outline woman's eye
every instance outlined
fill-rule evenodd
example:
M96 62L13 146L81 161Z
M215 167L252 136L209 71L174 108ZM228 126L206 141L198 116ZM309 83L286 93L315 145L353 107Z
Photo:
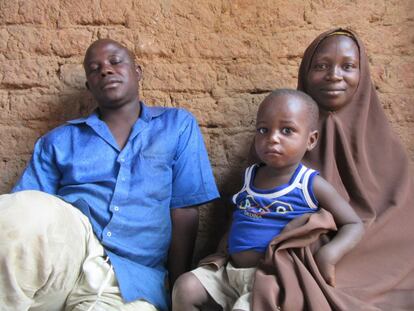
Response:
M328 68L328 65L323 63L319 63L317 64L313 67L317 70L324 70Z
M267 133L267 129L265 128L258 128L257 131L258 133L263 134Z
M348 64L344 64L343 68L346 70L350 70L356 67L355 66L355 65L351 63L346 63Z

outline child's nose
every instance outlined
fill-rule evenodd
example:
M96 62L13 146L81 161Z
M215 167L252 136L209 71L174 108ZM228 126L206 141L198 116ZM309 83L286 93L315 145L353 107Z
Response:
M275 131L271 133L270 138L271 142L275 143L279 143L280 141L280 133L277 131Z

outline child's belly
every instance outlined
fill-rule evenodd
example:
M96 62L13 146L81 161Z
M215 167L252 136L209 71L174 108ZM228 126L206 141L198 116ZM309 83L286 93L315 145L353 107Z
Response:
M235 253L230 256L231 258L232 263L235 268L248 268L257 266L258 262L264 257L264 254L256 251L251 250L248 250L244 251Z

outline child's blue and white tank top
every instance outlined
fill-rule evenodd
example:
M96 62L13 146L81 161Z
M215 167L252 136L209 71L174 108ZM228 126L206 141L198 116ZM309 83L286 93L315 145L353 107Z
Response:
M247 168L245 172L244 184L241 190L233 196L232 202L237 206L233 213L233 217L229 235L229 253L231 254L248 250L253 250L264 253L271 240L281 232L288 222L297 217L301 216L306 213L312 213L318 210L318 203L313 193L313 178L319 173L314 170L308 168L302 164L299 164L288 184L282 185L273 189L265 190L258 189L253 186L253 181L259 165L255 164Z

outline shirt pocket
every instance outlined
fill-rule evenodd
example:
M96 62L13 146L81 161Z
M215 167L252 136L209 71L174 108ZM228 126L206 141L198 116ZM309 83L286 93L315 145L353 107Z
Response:
M172 173L173 160L171 154L164 154L142 153L140 156L140 173L142 180L141 186L144 193L149 200L163 201L171 199L173 178Z

